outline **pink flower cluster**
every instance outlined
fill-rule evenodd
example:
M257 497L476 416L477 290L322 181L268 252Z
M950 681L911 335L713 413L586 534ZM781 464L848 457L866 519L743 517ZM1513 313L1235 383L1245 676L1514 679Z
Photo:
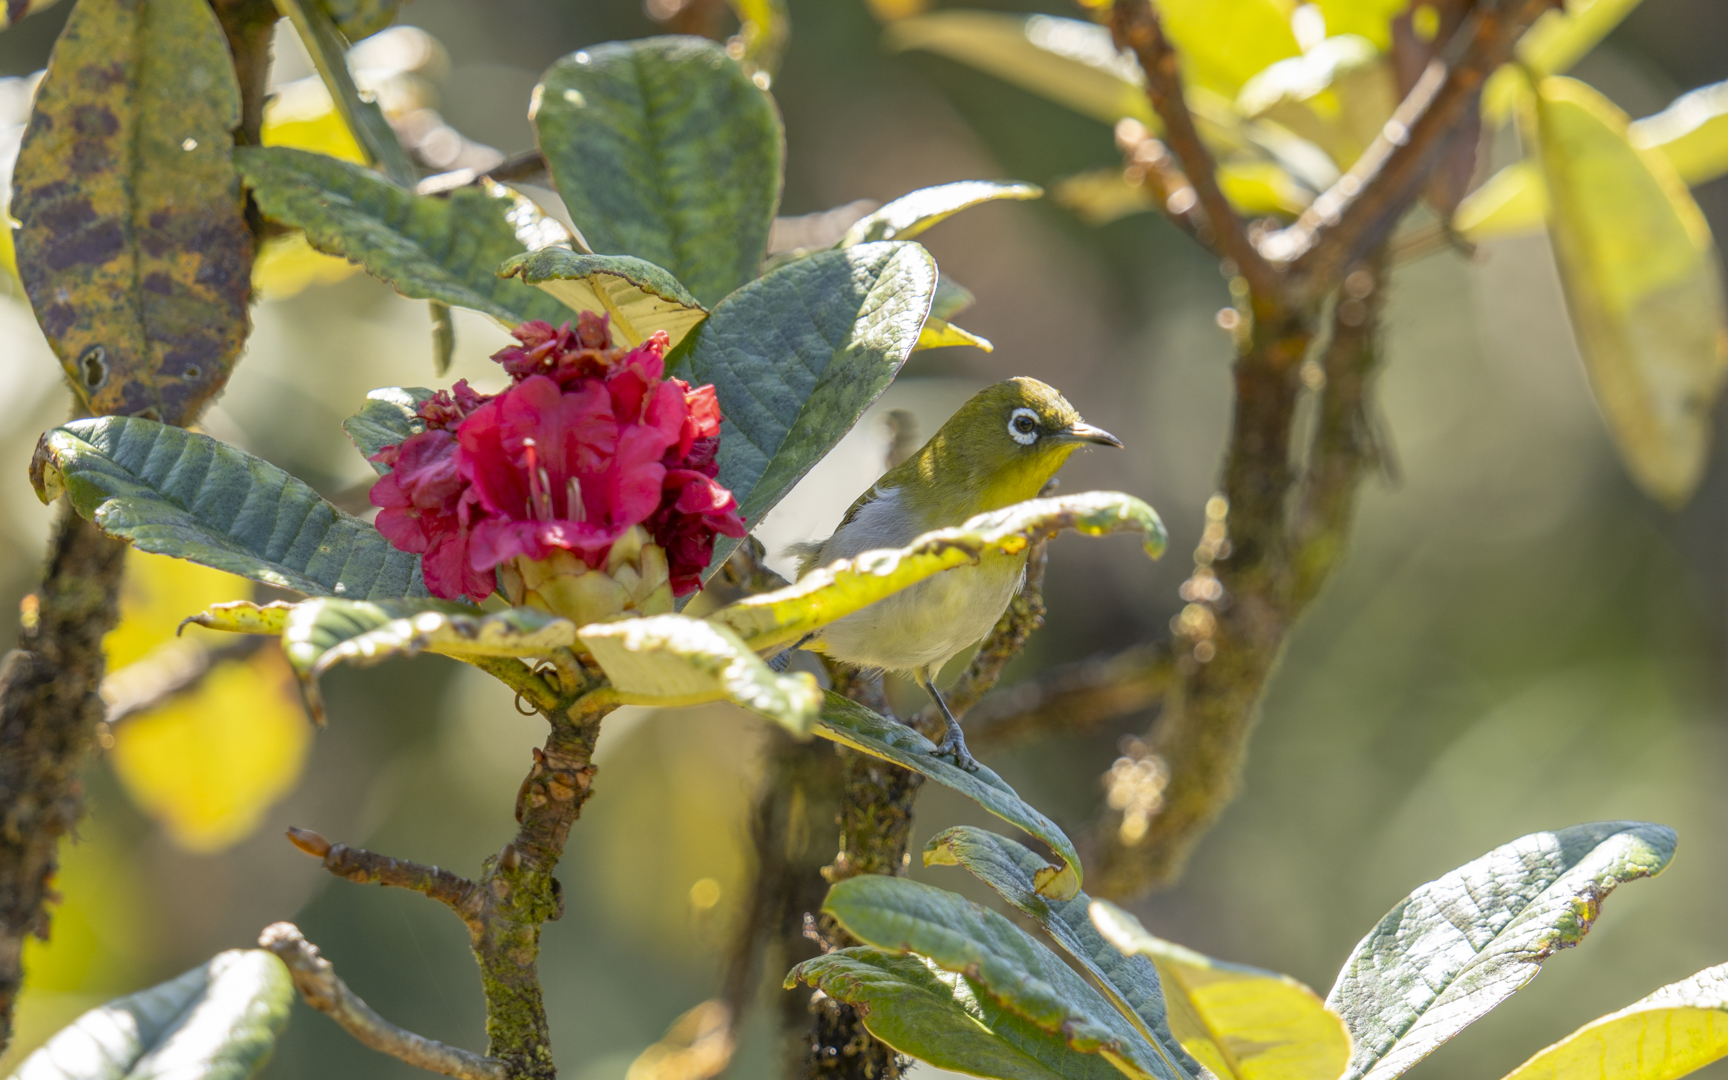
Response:
M511 375L514 385L497 396L476 393L464 380L420 404L426 430L372 457L392 469L371 490L379 531L398 549L421 554L425 583L436 597L482 600L496 589L495 567L514 559L541 560L564 548L596 570L603 566L613 542L638 523L666 553L673 593L682 596L698 589L717 533L739 538L746 532L732 493L715 482L721 417L713 386L694 387L663 375L668 336L659 331L635 349L611 347L607 317L583 312L574 330L533 320L512 332L519 343L493 355Z

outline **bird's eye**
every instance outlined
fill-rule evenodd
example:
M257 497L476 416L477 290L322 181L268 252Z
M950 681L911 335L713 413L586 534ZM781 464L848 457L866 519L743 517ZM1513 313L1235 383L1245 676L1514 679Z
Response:
M1039 427L1038 416L1034 410L1022 407L1014 410L1009 417L1008 432L1013 440L1022 445L1029 445L1036 441Z

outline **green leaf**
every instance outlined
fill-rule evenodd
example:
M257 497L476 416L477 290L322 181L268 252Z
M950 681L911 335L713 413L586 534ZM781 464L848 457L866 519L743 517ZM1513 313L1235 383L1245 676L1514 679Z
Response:
M386 446L399 444L425 429L425 422L419 418L417 411L420 404L434 395L432 390L418 387L390 387L371 390L361 410L343 421L342 428L363 456L370 458ZM390 472L389 467L377 462L369 462L380 476Z
M1627 118L1598 92L1576 80L1550 77L1538 85L1538 135L1551 205L1550 229L1567 305L1596 399L1630 473L1645 491L1673 507L1685 502L1700 481L1708 455L1712 413L1728 363L1728 331L1717 252L1704 217L1687 190L1659 156L1637 150L1627 141Z
M980 181L955 182L917 190L892 201L854 223L836 246L843 248L866 242L913 239L935 225L961 211L990 201L1035 199L1042 196L1043 190L1036 185L1015 181Z
M1657 874L1671 861L1677 838L1668 827L1638 822L1602 822L1524 836L1420 888L1396 906L1353 950L1325 1002L1345 1021L1354 1050L1343 1080L1386 1080L1399 1075L1534 978L1548 955L1579 943L1597 918L1603 899L1620 883Z
M1062 901L1077 896L1081 881L1081 870L1076 850L1069 839L1057 825L1019 797L997 774L982 764L974 771L964 770L936 754L936 746L910 726L888 719L857 703L831 692L826 693L815 734L853 749L914 771L973 800L992 814L1034 836L1050 847L1061 862L1060 866L1041 865L1030 871L1036 893Z
M679 615L660 615L581 627L580 638L627 703L661 706L687 705L727 699L778 722L799 736L809 736L822 704L821 692L810 673L776 674L727 628Z
M1098 932L1088 911L1092 900L1082 891L1065 900L1050 901L1036 891L1036 876L1046 864L1040 856L1015 841L967 825L945 830L930 840L923 852L925 865L961 865L998 893L1008 903L1039 924L1090 976L1123 1015L1138 1020L1139 1032L1168 1056L1179 1074L1199 1076L1199 1070L1172 1033L1158 973L1149 959L1117 949ZM1342 1069L1344 1057L1333 1072L1314 1074L1332 1076Z
M916 953L946 971L964 974L1003 1007L1046 1032L1060 1035L1074 1052L1102 1055L1130 1077L1180 1080L1182 1074L1106 999L1048 949L1002 916L954 894L903 878L864 874L834 884L822 908L861 942L889 952Z
M419 557L393 548L371 524L337 510L303 482L262 460L203 435L141 419L109 417L74 421L46 433L39 442L31 467L32 484L45 503L65 492L76 511L106 532L144 551L175 556L274 586L311 594L370 599L425 596Z
M1326 1009L1318 995L1298 981L1276 973L1215 960L1150 935L1135 917L1104 900L1091 904L1090 919L1120 953L1150 959L1156 966L1170 1014L1170 1028L1185 1049L1221 1080L1307 1080L1340 1076L1350 1059L1351 1043L1341 1020Z
M1367 38L1379 51L1386 52L1391 49L1390 21L1409 7L1409 0L1318 0L1328 36L1351 34Z
M977 11L947 10L897 20L885 30L884 42L890 49L930 51L973 67L1109 125L1129 116L1149 125L1157 123L1142 88L1138 65L1115 49L1106 29L1083 21L1042 15L1023 16Z
M630 256L599 256L554 247L526 253L506 261L497 271L500 277L514 277L540 288L573 310L608 314L614 326L629 344L639 344L658 329L666 331L674 348L708 313L675 278L658 266Z
M544 292L496 275L498 264L513 256L563 239L563 230L536 210L527 200L498 185L459 188L445 197L418 196L373 171L332 157L284 147L242 148L235 157L261 211L272 220L304 230L312 248L356 262L405 297L434 300L479 311L510 325L537 318L556 325L571 319L572 311Z
M703 304L710 307L759 274L770 228L780 198L783 138L775 104L717 44L692 37L657 37L595 46L553 63L536 87L530 110L541 147L563 200L590 248L601 253L637 256L669 271Z
M1452 227L1469 242L1480 242L1487 239L1540 232L1545 228L1550 209L1547 188L1538 164L1526 158L1504 167L1461 201L1452 217Z
M1156 559L1164 550L1167 535L1155 511L1141 500L1119 492L1089 492L1044 499L1034 499L975 516L960 526L926 533L905 548L876 550L814 570L784 589L744 598L713 613L709 620L729 626L758 651L795 643L811 632L946 569L992 557L1019 555L1033 539L1048 538L1067 528L1093 536L1126 531L1142 533L1146 552Z
M1303 55L1293 31L1287 9L1274 0L1159 0L1157 7L1165 31L1182 60L1184 80L1232 98L1250 79L1280 60Z
M347 46L331 17L345 18L356 32L376 17L379 0L339 0L334 8L325 0L276 0L277 6L290 21L313 62L340 116L371 164L379 165L395 184L413 185L417 173L377 102L361 97L346 63Z
M83 412L150 416L170 423L185 424L224 386L247 336L253 239L243 216L244 199L233 164L233 132L240 124L240 95L223 31L205 0L83 0L73 9L41 83L12 177L11 215L22 223L15 236L18 272L44 332L67 373Z
M196 1077L202 1080L246 1080L263 1065L288 1020L295 990L285 964L267 951L253 949L228 951L170 981L119 999L85 1013L23 1061L13 1080L148 1080L161 1077Z
M897 1050L942 1069L999 1080L1120 1080L1122 1073L1100 1055L1075 1052L1064 1040L1003 1008L971 979L933 967L918 957L894 956L870 948L851 948L820 956L796 965L785 981L789 989L799 980L859 1009L868 1031Z
M1728 82L1719 82L1684 94L1661 112L1632 123L1628 129L1629 141L1639 149L1655 151L1665 158L1683 183L1694 187L1728 173Z
M1564 10L1551 10L1538 19L1518 42L1517 57L1538 77L1564 73L1604 38L1639 4L1640 0L1571 0Z
M713 383L724 418L719 451L719 482L737 496L742 516L753 526L850 430L896 375L913 348L928 312L937 279L934 261L921 246L911 243L877 243L818 253L781 266L727 298L692 333L669 365L672 373L695 384ZM719 537L710 566L720 566L738 541Z
M1674 1080L1728 1055L1728 965L1720 965L1663 988L1626 1008L1597 1019L1540 1052L1509 1074L1504 1080L1546 1080L1560 1076L1572 1080Z
M975 297L970 291L947 275L939 273L931 304L930 317L946 320L971 307L975 301Z

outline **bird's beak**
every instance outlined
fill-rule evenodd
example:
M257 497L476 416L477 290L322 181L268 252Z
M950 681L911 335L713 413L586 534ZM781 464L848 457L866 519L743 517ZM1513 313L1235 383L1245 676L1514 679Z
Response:
M1062 441L1097 444L1122 448L1124 444L1114 435L1096 426L1083 422L1078 422L1062 434Z

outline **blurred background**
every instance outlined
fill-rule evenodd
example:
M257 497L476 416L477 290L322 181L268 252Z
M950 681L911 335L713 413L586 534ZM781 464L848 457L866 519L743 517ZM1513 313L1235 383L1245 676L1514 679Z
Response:
M1152 931L1218 957L1288 972L1324 993L1355 941L1408 890L1519 834L1591 820L1642 817L1678 828L1681 854L1664 877L1618 891L1583 947L1552 959L1543 978L1414 1070L1417 1080L1498 1076L1577 1025L1728 956L1728 691L1721 674L1728 615L1728 439L1691 504L1670 514L1635 491L1594 414L1544 237L1431 254L1396 266L1381 400L1398 470L1367 485L1349 557L1293 640L1269 693L1239 798L1176 888L1134 906ZM0 1072L81 1010L252 942L267 922L294 919L366 1001L410 1030L483 1049L482 1003L461 924L423 897L337 882L281 839L288 823L401 857L470 871L512 835L511 802L543 726L488 677L433 656L328 676L329 729L313 734L272 650L231 661L191 699L116 724L85 783L91 811L67 850L52 943L32 946L18 1038ZM962 322L998 347L919 352L876 411L762 529L770 548L826 533L881 466L888 408L910 409L926 435L978 385L1020 373L1048 380L1129 448L1081 456L1064 471L1064 489L1119 488L1151 500L1172 529L1170 555L1154 566L1131 540L1061 539L1050 553L1048 621L1013 675L1156 635L1176 612L1228 420L1230 343L1213 318L1230 297L1214 263L1154 214L1092 228L1050 202L982 206L923 237L944 269L979 297ZM600 742L598 782L563 862L567 914L546 927L541 967L562 1075L617 1080L675 1017L713 994L750 865L745 826L765 731L747 713L714 707L612 716ZM791 0L793 39L774 89L786 121L788 171L782 213L797 215L967 177L1054 178L1121 162L1109 128L939 57L885 52L879 22L862 0ZM337 426L374 386L434 384L426 307L309 257L264 284L248 355L204 426L341 498L370 474ZM401 17L440 45L416 84L453 165L531 148L527 98L544 66L577 47L657 31L640 0L414 0ZM50 520L24 474L35 438L67 409L59 371L14 281L0 301L0 603L12 611L35 586ZM1574 71L1637 118L1728 74L1728 8L1713 0L1648 0ZM1118 739L1145 731L1145 715L1095 737L1047 739L989 760L1026 797L1075 833L1092 820ZM184 614L248 591L224 576L141 558L133 564L115 664L158 649ZM409 1077L409 1067L362 1048L327 1019L300 1006L266 1076ZM63 3L0 36L0 132L15 120L71 4ZM459 311L456 376L495 390L501 330ZM942 827L987 821L968 802L926 787L915 845ZM768 1076L773 1052L760 1016L730 1075ZM1728 233L1728 180L1696 191L1719 236ZM984 899L960 870L915 868L913 875ZM311 73L292 40L278 42L280 83ZM1075 14L1058 3L970 3L965 7Z

